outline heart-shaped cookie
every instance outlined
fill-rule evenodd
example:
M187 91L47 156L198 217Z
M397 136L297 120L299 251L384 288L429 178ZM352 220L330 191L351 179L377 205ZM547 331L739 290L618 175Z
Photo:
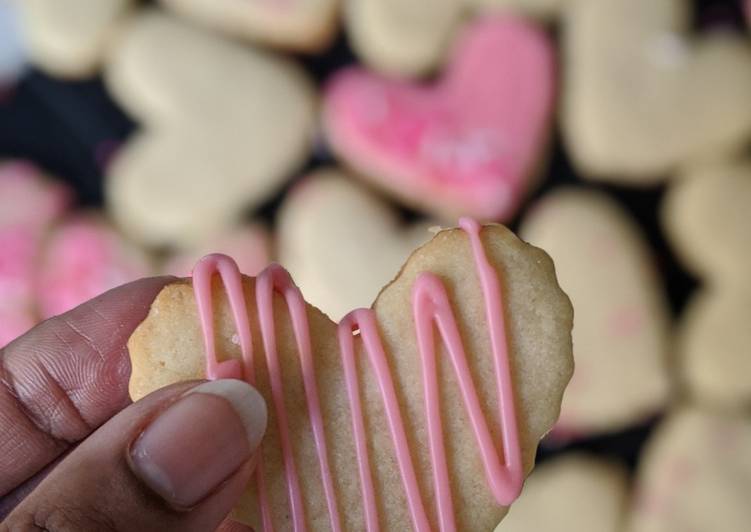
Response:
M512 11L547 18L556 14L563 0L350 0L345 3L345 19L349 36L355 50L368 66L388 74L413 75L426 73L443 63L446 50L453 39L456 29L468 15L488 14L498 11Z
M264 52L229 41L152 10L147 10L129 24L114 47L105 70L108 85L115 97L144 127L116 155L107 175L107 200L117 221L133 237L149 245L195 245L235 224L245 209L262 201L275 191L304 159L309 149L314 127L314 106L312 90L304 74L292 64Z
M0 348L30 328L38 321L35 302L36 273L44 236L49 225L62 214L69 204L72 194L66 187L49 182L33 165L23 162L0 162Z
M128 344L132 362L131 393L134 400L168 383L199 377L243 377L255 383L269 403L269 422L255 479L235 516L257 528L328 530L409 530L492 530L520 489L523 476L531 470L538 441L556 419L563 389L572 371L570 335L572 309L556 282L552 263L543 252L522 242L503 226L484 226L465 220L462 229L444 230L410 257L395 280L381 292L371 310L361 309L348 314L338 326L304 300L284 269L274 265L255 278L241 279L230 258L210 255L194 269L193 287L187 280L167 286L157 297L147 318L134 333ZM220 271L226 291L215 273Z
M660 410L666 401L669 387L666 371L670 321L666 298L659 284L648 247L638 229L626 213L604 194L581 188L564 188L551 193L534 206L522 223L520 234L525 240L545 250L553 258L561 285L570 297L575 310L576 320L573 333L576 370L564 397L558 430L561 435L598 432L616 429L642 420Z
M36 290L37 302L42 319L63 313L88 300L114 287L152 274L154 270L150 258L142 249L127 241L103 218L93 213L79 213L58 224L45 239L44 249L41 255Z
M554 459L537 467L525 483L524 492L495 532L541 532L545 531L566 532L619 532L626 508L628 489L628 479L625 469L619 465L583 455L573 454Z
M32 61L37 66L54 75L73 78L87 77L93 75L105 53L107 45L115 28L125 17L129 11L131 0L22 0L14 3L20 8L25 44Z
M290 273L308 301L337 321L353 308L368 306L382 287L390 281L413 249L427 241L431 235L427 230L433 224L426 222L404 225L399 223L395 211L375 194L340 171L330 169L316 172L299 184L286 196L279 215L278 236L280 261Z
M164 5L179 13L205 24L238 37L247 38L266 44L289 49L305 51L318 51L330 43L337 26L337 19L340 0L256 0L249 2L242 0L161 0Z
M661 214L664 228L676 252L690 270L712 284L732 290L740 286L751 287L749 276L751 267L751 162L745 161L738 163L729 163L705 165L688 171L672 184L664 201Z
M751 135L751 52L744 37L723 33L716 33L696 38L690 36L690 3L682 0L581 0L568 3L564 28L564 49L566 63L562 112L563 131L574 162L592 178L630 183L647 183L656 181L680 164L699 158L716 156L739 148Z
M544 33L524 21L510 17L493 17L474 22L458 40L453 56L440 81L428 86L410 84L385 78L361 69L348 69L335 76L326 90L324 105L324 123L330 144L341 157L370 180L410 204L444 217L466 214L489 220L509 219L529 190L549 133L549 119L554 97L554 61L552 47Z
M695 401L715 408L746 409L751 405L751 350L751 284L744 288L723 290L707 288L695 296L682 316L676 343L677 363L682 380L691 398Z
M200 244L195 248L180 251L169 256L161 267L161 271L176 276L189 276L196 262L203 256L209 253L219 253L228 255L233 257L241 271L249 275L256 275L266 267L271 261L272 252L271 237L267 229L259 224L253 223L240 226Z
M635 503L629 516L627 532L746 532L751 521L751 508L748 503L749 488L751 480L751 422L747 416L722 416L695 409L684 409L673 414L664 421L649 441L640 462L637 477Z

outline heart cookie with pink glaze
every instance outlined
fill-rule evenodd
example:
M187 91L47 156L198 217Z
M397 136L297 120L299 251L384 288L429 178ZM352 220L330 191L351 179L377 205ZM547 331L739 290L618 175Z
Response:
M34 301L36 280L35 276L44 235L49 225L67 208L71 194L66 187L48 182L31 164L20 162L0 163L0 347L32 327L38 321Z
M304 51L317 51L329 44L336 30L340 0L254 0L249 2L245 0L161 0L162 4L180 14L199 22L238 37L245 38L276 47Z
M558 414L562 392L573 370L570 333L573 316L570 303L557 284L552 262L542 251L524 243L504 227L462 220L460 228L443 230L409 257L393 281L381 291L371 309L355 309L336 324L305 300L286 270L274 264L254 278L242 277L231 258L214 254L199 261L191 278L165 286L127 344L133 367L129 387L133 400L172 382L208 377L244 379L255 385L268 404L268 423L254 476L233 515L257 530L370 531L493 530L521 489L524 478L532 468L539 438L549 430Z
M669 386L666 370L669 344L670 320L666 297L659 283L649 248L637 226L621 208L604 194L581 188L563 188L546 195L521 222L520 235L530 243L543 249L553 258L562 287L572 300L576 318L573 332L575 373L564 397L560 419L552 437L561 439L610 431L643 421L660 411L667 401Z
M76 215L65 220L54 228L47 237L41 259L37 284L37 299L42 319L63 313L92 298L116 286L150 275L154 272L150 257L140 248L124 239L105 219L92 213Z
M387 190L408 204L447 218L465 214L488 220L509 220L529 191L550 131L550 118L555 92L554 53L548 37L539 29L519 19L506 16L486 18L468 26L457 41L452 58L439 81L431 85L418 85L386 78L359 68L348 69L335 76L328 86L324 100L324 124L328 138L335 152L371 182Z
M590 178L629 184L653 184L678 167L699 159L714 159L743 148L751 136L751 54L746 37L718 31L699 36L690 35L692 3L684 0L578 0L568 4L565 14L563 41L566 65L562 103L562 129L574 163Z
M375 297L380 289L390 280L412 250L432 237L428 229L436 223L422 221L409 224L399 223L396 211L379 196L341 171L327 168L308 176L288 193L280 210L277 235L280 261L293 277L308 301L337 321L351 309L367 306Z
M357 54L369 67L387 74L406 76L424 74L443 64L447 50L463 20L502 11L511 12L547 19L557 15L561 6L568 0L350 0L345 3L344 12L348 35Z

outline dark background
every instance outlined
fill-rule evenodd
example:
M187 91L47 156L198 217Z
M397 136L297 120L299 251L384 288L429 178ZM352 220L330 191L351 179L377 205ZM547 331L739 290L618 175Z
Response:
M77 192L80 204L84 206L102 206L102 175L111 156L136 126L109 97L100 79L81 82L66 82L51 78L31 68L15 87L0 90L0 158L27 158L72 185ZM657 210L663 194L663 187L638 189L588 183L587 186L608 190L631 213L642 227L652 247L675 314L679 314L696 283L677 263L662 234L657 218ZM642 445L648 436L656 420L652 420L646 424L618 433L582 441L565 447L540 449L541 461L570 447L616 457L633 468ZM694 30L699 32L719 26L741 32L747 31L740 0L694 0ZM342 35L325 55L314 57L298 56L317 81L325 80L333 71L356 60L346 41L346 35ZM559 184L580 182L567 157L558 128L554 133L552 153L543 184L533 195L538 197ZM322 143L318 142L305 167L297 175L303 175L305 171L334 161ZM271 225L284 190L254 213ZM416 214L404 211L405 218L412 218ZM510 224L513 228L518 222L518 217Z

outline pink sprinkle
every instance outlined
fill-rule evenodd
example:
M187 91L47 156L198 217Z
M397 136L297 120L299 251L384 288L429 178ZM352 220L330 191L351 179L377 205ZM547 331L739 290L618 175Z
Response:
M644 325L644 319L643 314L639 309L632 306L624 306L616 310L611 316L609 320L609 329L614 336L624 338L637 334L641 330Z

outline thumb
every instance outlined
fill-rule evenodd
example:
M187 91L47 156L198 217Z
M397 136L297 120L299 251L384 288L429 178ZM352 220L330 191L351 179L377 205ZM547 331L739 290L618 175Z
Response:
M247 485L255 463L255 456L266 427L266 406L260 394L248 384L238 380L220 380L202 383L181 383L157 391L119 413L88 438L62 461L10 515L0 527L0 532L11 530L142 531L202 531L215 530L234 506Z

